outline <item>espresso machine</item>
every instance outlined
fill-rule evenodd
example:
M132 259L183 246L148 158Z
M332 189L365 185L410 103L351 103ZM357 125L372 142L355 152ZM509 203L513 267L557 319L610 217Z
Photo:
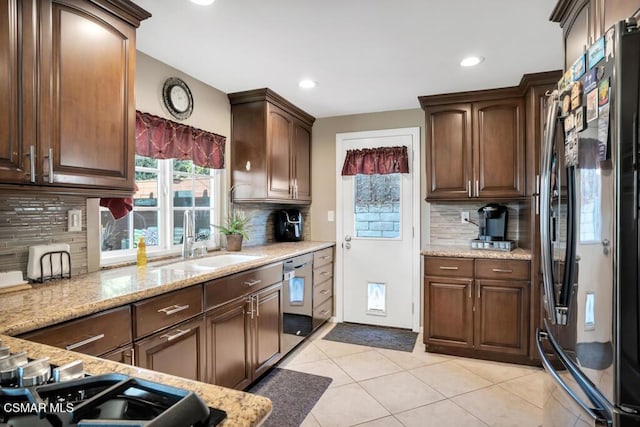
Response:
M303 221L301 212L297 210L288 209L290 210L281 210L276 213L275 224L275 237L277 241L286 242L303 241Z
M508 214L506 206L495 204L488 204L478 210L478 223L479 231L478 240L483 242L502 241L506 240L506 235Z

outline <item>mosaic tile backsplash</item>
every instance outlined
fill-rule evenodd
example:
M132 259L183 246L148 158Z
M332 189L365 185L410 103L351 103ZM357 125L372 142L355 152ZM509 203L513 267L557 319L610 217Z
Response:
M478 226L469 223L465 224L461 224L461 211L469 211L470 215L470 220L476 223L478 222L478 209L486 205L488 202L465 202L463 203L429 203L430 215L430 243L433 245L469 245L471 240L478 237ZM520 220L523 207L517 202L501 203L506 206L508 210L507 231L507 240L519 241L527 231L521 225L522 221Z
M300 210L303 220L303 236L304 240L310 240L310 218L308 206L296 206L271 204L235 203L236 209L241 209L250 215L251 219L247 227L247 232L250 238L250 241L243 241L243 247L257 246L276 242L275 237L275 223L276 213L282 209L296 209Z
M56 243L66 243L70 245L72 268L72 275L87 273L87 259L86 204L84 197L70 196L54 196L46 195L14 196L0 195L0 271L8 271L21 270L26 277L29 246ZM67 212L71 209L77 209L82 211L82 220L83 228L81 232L67 232Z

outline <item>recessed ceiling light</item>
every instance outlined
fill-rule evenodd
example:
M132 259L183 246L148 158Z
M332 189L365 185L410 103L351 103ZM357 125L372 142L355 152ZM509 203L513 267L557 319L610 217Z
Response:
M484 61L484 57L474 56L471 56L464 58L460 63L461 66L466 67L476 66L477 65Z
M192 0L190 1L198 5L207 6L212 4L216 0Z
M307 89L313 88L316 86L316 82L310 79L304 79L299 82L299 87Z

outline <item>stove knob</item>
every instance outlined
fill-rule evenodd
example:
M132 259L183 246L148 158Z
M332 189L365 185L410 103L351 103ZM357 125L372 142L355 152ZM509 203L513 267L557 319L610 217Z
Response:
M28 360L25 352L20 352L0 359L0 383L14 382L16 380L18 367L28 364Z
M18 378L20 387L28 387L45 384L51 378L51 372L49 358L47 357L30 362L18 368Z
M53 382L61 382L79 378L83 378L85 375L83 367L83 363L80 359L75 361L71 362L53 369Z
M1 339L0 341L0 359L3 359L9 356L10 356L10 351L9 347L2 347L1 344Z

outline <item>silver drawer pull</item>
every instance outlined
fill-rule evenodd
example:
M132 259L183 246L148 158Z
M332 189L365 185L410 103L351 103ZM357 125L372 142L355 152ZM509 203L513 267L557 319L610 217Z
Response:
M182 336L187 334L191 332L191 329L181 330L182 329L177 329L175 334L166 334L160 337L161 338L167 338L167 341L171 341Z
M323 260L329 259L331 257L328 255L324 256L321 256L320 259Z
M78 342L73 344L68 345L64 348L67 350L72 350L85 345L99 340L104 338L106 334L101 334L94 336Z
M320 315L324 316L325 315L329 313L327 310L324 310L320 312Z
M452 266L440 266L439 269L444 270L458 270L458 267Z
M324 271L320 272L320 275L327 275L331 274L327 271Z
M321 294L325 295L328 294L329 291L325 289L325 290L320 291L320 295Z
M255 279L253 280L245 281L244 284L250 287L258 284L262 282L262 280Z
M179 305L175 305L169 306L158 310L157 309L158 313L163 312L167 315L171 315L187 309L191 306L187 305L189 304L181 306Z
M511 269L505 269L493 268L492 270L493 272L502 273L511 273L514 271Z

